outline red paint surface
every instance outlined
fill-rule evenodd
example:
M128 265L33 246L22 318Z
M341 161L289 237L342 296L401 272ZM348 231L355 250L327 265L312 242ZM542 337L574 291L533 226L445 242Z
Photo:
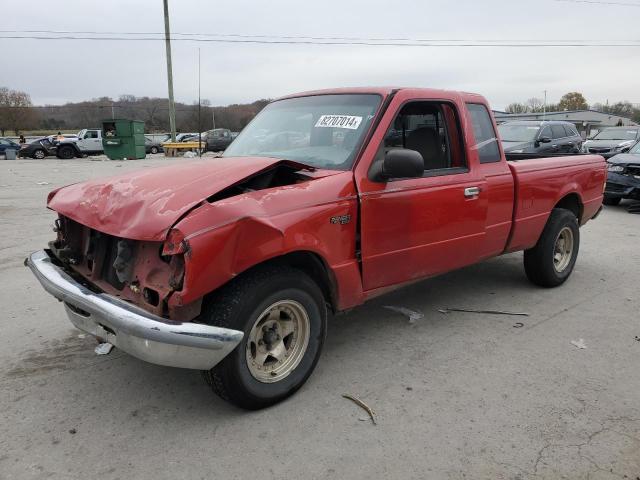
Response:
M171 227L178 230L172 237L186 239L184 288L170 296L170 308L190 304L255 265L292 252L312 252L325 264L333 281L339 310L352 307L371 297L410 282L449 271L504 252L529 248L535 244L553 207L568 194L577 194L583 207L582 224L592 217L600 206L606 173L602 156L585 156L523 161L480 164L476 152L470 146L476 144L464 104L468 102L487 104L482 96L429 89L400 89L369 131L369 142L363 147L351 172L321 171L305 172L307 178L299 183L250 192L210 203L205 199L227 187L275 165L279 160L267 158L225 158L186 163L69 186L58 191L49 202L49 207L89 227L120 237L150 241L164 241ZM468 171L457 174L386 182L372 182L367 175L382 139L399 108L409 100L445 100L455 107L460 120ZM304 94L377 93L387 99L392 88L371 89L342 89ZM482 193L473 199L464 198L464 188L478 186ZM351 221L343 225L329 222L332 216L351 215ZM356 232L360 229L361 261L356 254Z

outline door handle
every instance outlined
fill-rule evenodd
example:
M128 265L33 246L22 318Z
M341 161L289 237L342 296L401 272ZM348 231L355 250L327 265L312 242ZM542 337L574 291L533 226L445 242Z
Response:
M481 191L479 187L469 187L464 189L464 196L468 198L477 196L481 193L479 192Z

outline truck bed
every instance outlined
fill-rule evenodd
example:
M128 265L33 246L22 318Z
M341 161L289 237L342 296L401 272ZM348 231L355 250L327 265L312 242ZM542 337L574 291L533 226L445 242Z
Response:
M506 250L508 252L532 248L540 236L552 209L561 201L576 202L579 210L579 220L581 225L593 217L600 208L606 176L606 164L602 156L586 155L541 157L529 158L525 161L517 161L511 160L507 162L513 175L515 195L512 230ZM529 154L517 154L520 156Z

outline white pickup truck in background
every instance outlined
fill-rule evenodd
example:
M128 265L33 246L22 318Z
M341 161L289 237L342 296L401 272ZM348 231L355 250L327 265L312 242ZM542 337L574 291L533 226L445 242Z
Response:
M78 139L66 139L57 144L56 157L63 159L70 159L76 157L81 157L85 155L103 153L102 137L102 133L100 129L81 129L77 135Z

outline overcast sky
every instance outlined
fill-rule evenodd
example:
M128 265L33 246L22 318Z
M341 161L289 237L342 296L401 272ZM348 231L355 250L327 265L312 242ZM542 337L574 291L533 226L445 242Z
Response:
M523 101L548 91L548 102L557 102L562 94L575 90L583 92L590 103L623 100L640 103L640 47L540 48L498 48L275 45L173 42L175 100L191 103L197 99L197 54L201 47L202 97L217 105L271 98L298 91L341 86L391 85L445 88L482 93L498 110L513 101ZM394 37L425 39L629 41L637 37L635 27L640 19L640 0L619 0L620 4L638 4L634 6L555 0L397 0L314 0L226 1L170 0L171 31L216 34L277 35L332 37ZM107 96L117 98L120 94L167 97L165 52L163 41L134 42L13 39L0 39L5 56L0 74L0 86L27 91L35 104L55 104ZM23 2L3 0L2 29L134 32L163 32L162 0L112 0L105 2L74 0Z

